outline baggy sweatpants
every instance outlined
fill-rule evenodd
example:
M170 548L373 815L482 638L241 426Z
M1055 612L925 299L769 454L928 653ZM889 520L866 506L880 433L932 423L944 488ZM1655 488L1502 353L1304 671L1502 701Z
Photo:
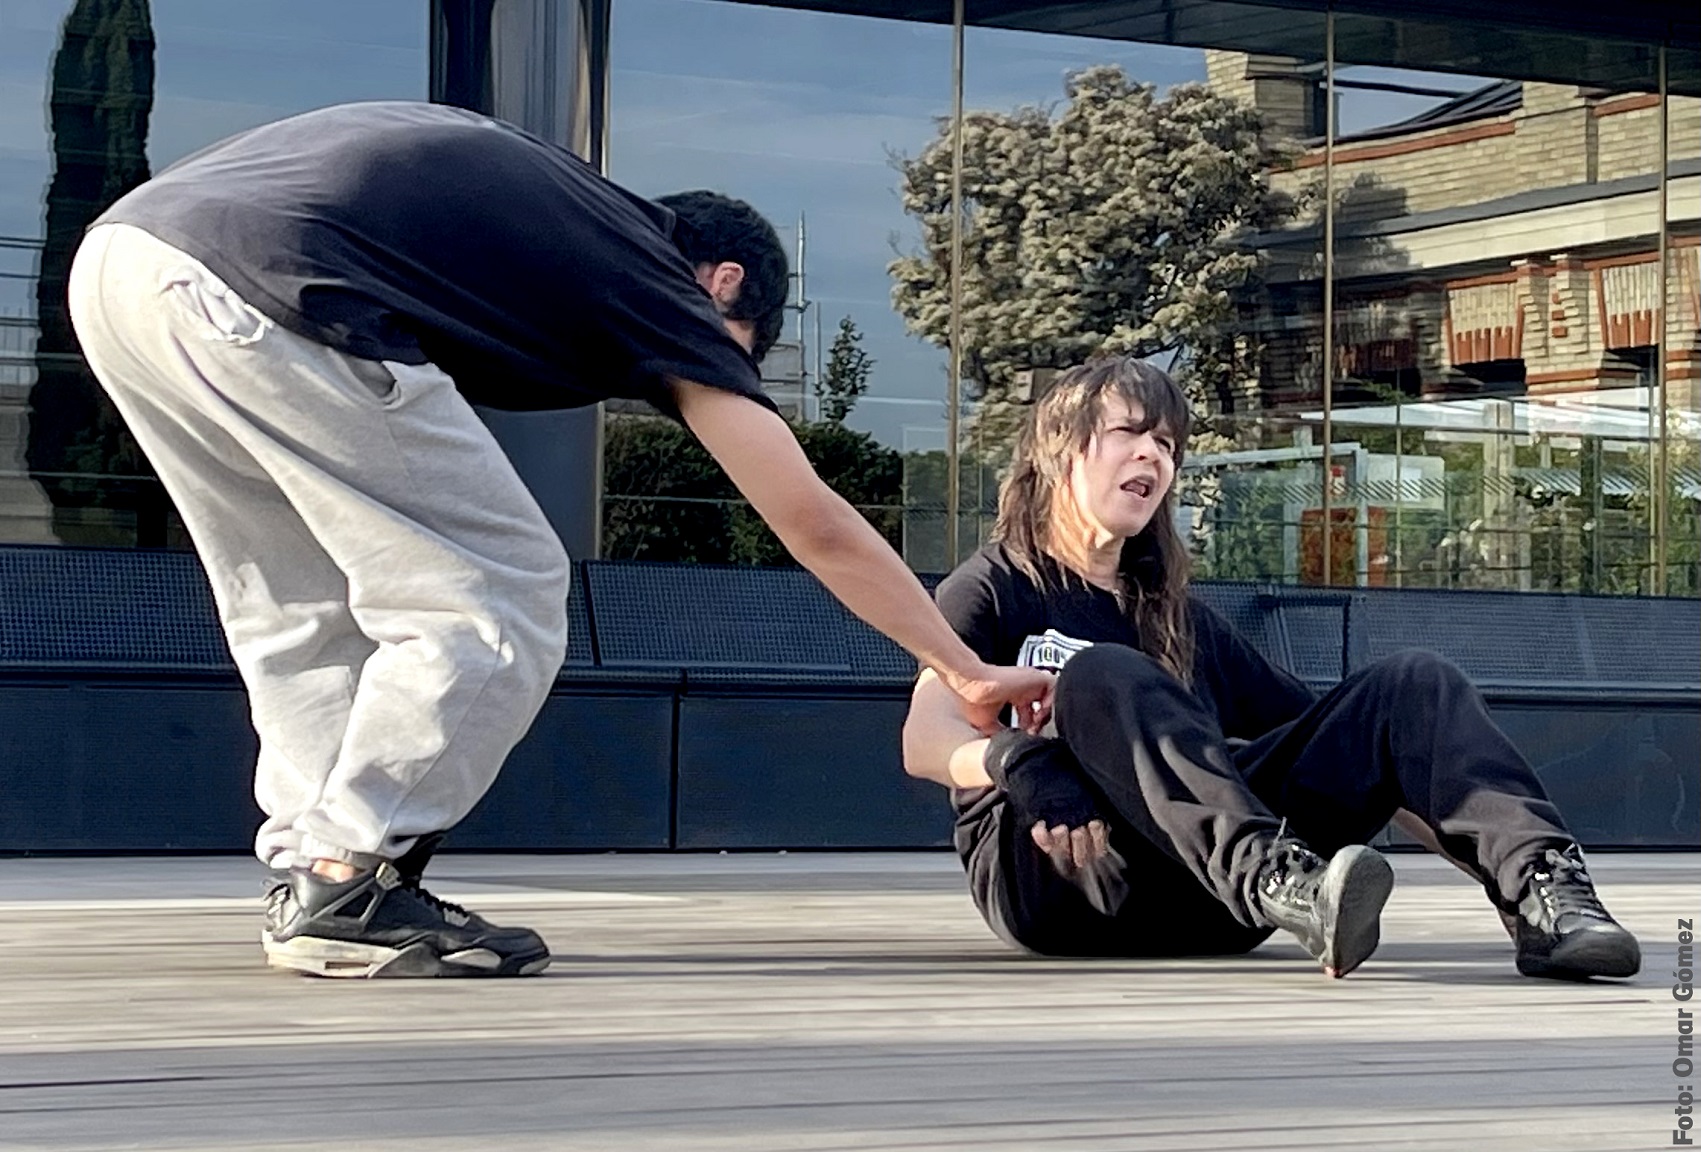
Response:
M561 543L493 437L440 369L356 359L283 329L244 301L200 262L138 228L108 224L90 230L76 256L69 283L71 313L85 356L174 500L204 565L261 743L254 792L265 817L256 854L276 868L322 856L363 866L402 854L420 835L447 829L471 811L539 710L565 655L568 562Z
M1112 887L1127 894L1112 915L1093 908L1082 888L1106 877L1065 880L1032 842L1027 825L996 792L965 814L958 831L975 901L995 932L1018 947L1053 955L1231 954L1248 950L1270 934L1253 912L1253 891L1264 848L1281 823L1322 857L1374 837L1402 807L1436 831L1441 848L1473 869L1494 905L1509 911L1520 897L1528 869L1548 847L1563 847L1574 840L1525 759L1492 721L1477 690L1456 666L1429 651L1402 651L1350 676L1293 721L1252 742L1232 749L1204 704L1150 658L1125 646L1100 644L1073 656L1059 677L1054 708L1061 755L1072 761L1093 788L1110 827Z

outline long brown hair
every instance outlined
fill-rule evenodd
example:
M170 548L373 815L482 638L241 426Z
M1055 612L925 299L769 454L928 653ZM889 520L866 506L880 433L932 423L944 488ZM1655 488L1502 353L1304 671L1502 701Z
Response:
M1000 487L998 519L993 533L1018 568L1038 584L1046 579L1041 570L1048 559L1068 574L1059 555L1058 520L1073 518L1064 498L1075 457L1085 452L1102 419L1105 396L1114 394L1141 408L1144 428L1162 427L1175 437L1175 463L1178 476L1191 426L1191 412L1184 394L1165 372L1143 361L1123 355L1095 359L1060 374L1049 391L1035 404L1019 435L1010 470ZM1146 527L1124 543L1120 559L1118 600L1137 633L1144 651L1184 683L1191 681L1194 641L1188 608L1189 554L1174 525L1175 492L1173 483Z

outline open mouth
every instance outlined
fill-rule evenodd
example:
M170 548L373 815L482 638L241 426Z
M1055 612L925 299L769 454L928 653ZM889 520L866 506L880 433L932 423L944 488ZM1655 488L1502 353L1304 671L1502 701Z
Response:
M1144 499L1151 496L1155 488L1154 480L1144 477L1128 481L1121 485L1122 490L1134 493Z

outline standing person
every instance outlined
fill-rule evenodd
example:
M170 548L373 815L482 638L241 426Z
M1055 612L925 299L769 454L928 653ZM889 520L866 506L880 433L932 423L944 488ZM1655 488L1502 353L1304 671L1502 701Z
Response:
M1637 941L1600 906L1576 842L1524 759L1491 721L1479 693L1456 667L1429 652L1403 652L1356 673L1322 696L1268 662L1221 617L1188 595L1188 557L1173 525L1173 482L1190 432L1187 400L1166 374L1138 360L1110 357L1064 373L1031 413L1001 492L996 541L961 565L936 591L947 620L983 659L1059 670L1052 724L1044 735L1008 729L986 738L954 714L943 686L923 672L903 732L907 772L951 787L959 812L956 839L980 913L1006 942L1048 955L1152 956L1244 953L1279 927L1293 933L1330 975L1345 975L1373 952L1393 875L1384 860L1362 844L1397 814L1483 884L1491 902L1514 922L1517 968L1528 976L1632 976L1640 966Z
M565 654L568 561L559 540L470 404L522 410L572 408L619 396L644 399L687 424L797 559L854 612L907 648L946 683L967 723L989 724L1005 704L1037 717L1048 705L1051 678L1039 671L989 667L953 634L913 575L862 517L821 482L761 388L756 363L778 336L788 287L787 259L772 227L745 203L698 191L650 203L603 179L570 153L479 114L427 104L373 103L326 108L245 132L192 156L121 198L91 228L73 264L69 303L85 355L171 494L204 563L261 742L255 793L267 817L256 841L260 859L288 874L269 894L264 942L271 964L335 976L519 975L542 970L550 952L534 931L499 927L428 894L419 876L438 839L473 808L541 706Z

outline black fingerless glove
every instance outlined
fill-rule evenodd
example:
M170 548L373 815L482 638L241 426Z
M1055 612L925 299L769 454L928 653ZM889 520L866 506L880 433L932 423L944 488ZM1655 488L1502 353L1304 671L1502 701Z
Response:
M1100 817L1098 807L1069 751L1063 741L1035 736L1018 729L1006 729L992 736L983 763L990 778L1009 797L1009 801L1026 826L1042 820L1048 828L1061 825L1077 829Z

